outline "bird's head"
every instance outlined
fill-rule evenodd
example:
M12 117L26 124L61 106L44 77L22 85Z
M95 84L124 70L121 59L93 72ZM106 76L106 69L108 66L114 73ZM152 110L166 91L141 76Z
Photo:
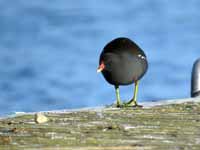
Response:
M120 57L117 55L113 53L107 53L103 55L100 59L99 68L98 66L97 72L107 71L111 71L113 68L114 67L119 66L120 64Z

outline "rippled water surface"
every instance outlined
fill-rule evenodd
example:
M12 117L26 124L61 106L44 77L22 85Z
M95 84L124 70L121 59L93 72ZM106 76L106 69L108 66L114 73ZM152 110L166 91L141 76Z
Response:
M79 0L75 1L71 0L49 1L50 0L32 1L22 0L14 1L0 0L0 76L0 114L8 114L17 111L32 111L75 108L95 106L100 106L112 103L115 99L114 88L107 83L100 74L96 73L99 54L106 43L116 37L125 36L134 40L145 52L149 61L149 70L141 82L138 97L139 101L155 101L165 99L190 97L190 80L192 64L200 55L200 0L175 0L177 1L159 0L128 0L124 1L116 0L112 0L108 1L104 0L99 1L95 0ZM131 98L133 94L133 85L121 88L121 96L123 100L127 100Z

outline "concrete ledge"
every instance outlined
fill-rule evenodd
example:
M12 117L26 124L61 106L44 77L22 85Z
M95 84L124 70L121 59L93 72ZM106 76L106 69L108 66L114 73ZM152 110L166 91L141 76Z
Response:
M197 98L192 98L178 99L163 100L152 102L147 102L139 103L142 105L146 108L148 108L158 106L164 105L175 104L180 104L188 102L195 102L193 103L198 102L200 102L200 97L195 97Z
M153 102L143 103L144 108L140 109L126 108L121 109L115 108L95 108L75 110L69 110L46 112L42 113L48 118L47 122L39 124L35 123L35 114L25 114L14 117L1 119L0 122L0 149L39 149L46 150L44 149L75 150L95 150L104 149L109 150L113 149L128 150L136 149L141 150L146 149L150 150L189 149L200 149L200 98L188 98L190 99L166 100L158 102Z

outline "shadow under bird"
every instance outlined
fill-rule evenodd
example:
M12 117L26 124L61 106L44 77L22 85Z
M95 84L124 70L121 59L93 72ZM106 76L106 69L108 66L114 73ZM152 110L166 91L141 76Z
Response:
M138 45L128 38L122 37L113 40L106 45L103 50L100 56L99 62L99 66L97 70L97 72L102 72L103 75L107 82L113 85L114 85L116 93L116 105L117 107L126 106L138 106L137 101L138 85L140 80L144 75L148 69L148 65L147 58L144 52ZM119 90L119 86L132 84L133 82L135 86L133 98L128 102L123 104L121 103Z

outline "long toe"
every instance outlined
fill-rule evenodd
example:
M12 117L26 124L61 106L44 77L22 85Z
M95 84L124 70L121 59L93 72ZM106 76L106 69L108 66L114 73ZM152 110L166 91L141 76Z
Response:
M124 104L125 107L137 107L142 108L143 106L138 104L135 100L131 99L133 100L131 100L127 103Z
M132 105L132 107L137 108L143 108L143 105L135 104L136 105Z

